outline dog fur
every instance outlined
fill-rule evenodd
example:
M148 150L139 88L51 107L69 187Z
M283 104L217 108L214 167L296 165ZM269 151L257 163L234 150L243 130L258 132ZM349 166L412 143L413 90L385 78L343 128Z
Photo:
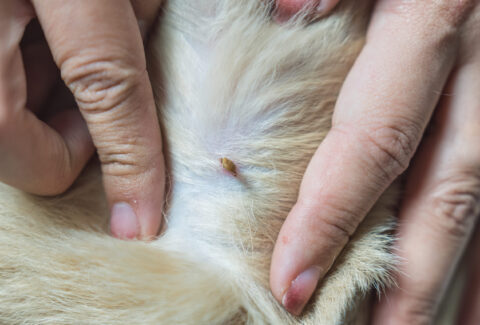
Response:
M362 324L368 315L366 306L369 290L385 286L396 260L390 250L394 208L398 199L398 191L392 187L382 197L368 215L320 286L302 316L294 317L283 310L270 293L268 282L270 258L278 232L297 196L302 175L313 153L330 128L333 107L342 82L363 44L371 4L367 1L346 0L328 17L306 25L302 14L282 26L271 20L271 4L254 0L169 0L148 46L149 70L153 84L164 138L168 180L168 195L165 207L166 229L162 236L151 242L117 240L108 234L108 213L98 166L92 163L67 194L53 198L34 197L0 184L0 324L342 324ZM237 177L225 171L219 161L224 156L236 165Z

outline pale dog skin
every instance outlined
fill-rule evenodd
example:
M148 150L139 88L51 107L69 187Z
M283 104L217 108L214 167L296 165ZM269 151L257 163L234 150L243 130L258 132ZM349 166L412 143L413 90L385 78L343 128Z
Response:
M282 223L295 201L302 175L311 156L329 129L333 108L340 86L363 43L369 8L368 1L346 1L330 16L308 26L298 23L290 23L283 27L271 21L268 5L257 0L170 0L150 45L149 65L157 100L164 137L170 185L166 209L167 229L163 236L151 243L120 241L108 235L108 214L98 168L90 166L72 189L66 194L56 198L40 198L27 195L5 185L0 185L0 324L332 324L359 323L364 320L357 312L358 306L372 287L382 287L388 280L396 259L390 252L393 207L397 200L396 190L390 189L370 212L322 284L302 317L296 318L288 314L272 297L268 283L268 272L273 246ZM223 169L218 160L225 156L236 164L238 176L234 177Z

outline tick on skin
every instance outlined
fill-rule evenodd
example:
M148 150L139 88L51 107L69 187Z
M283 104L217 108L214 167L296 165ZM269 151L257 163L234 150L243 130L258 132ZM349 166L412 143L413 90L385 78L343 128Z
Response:
M220 162L222 165L223 169L235 177L237 176L237 174L236 165L229 159L225 157L221 157L223 158L220 158Z

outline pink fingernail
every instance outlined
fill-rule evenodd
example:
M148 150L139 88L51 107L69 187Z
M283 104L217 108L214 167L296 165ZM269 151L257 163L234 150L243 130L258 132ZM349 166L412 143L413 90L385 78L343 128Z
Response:
M322 16L326 14L327 14L333 10L337 3L337 1L331 0L321 0L317 6L317 8L316 6L317 15Z
M321 268L317 266L313 266L298 275L292 282L290 288L287 290L282 299L282 304L286 310L292 314L296 315L300 315L308 301L312 295L315 290L319 280L321 273Z
M317 13L322 14L326 11L327 8L328 10L328 4L327 6L326 1L319 1L321 2L317 5L316 9Z
M129 204L121 202L113 205L111 212L110 229L112 234L116 237L122 239L134 239L138 237L140 229L138 219L133 209Z

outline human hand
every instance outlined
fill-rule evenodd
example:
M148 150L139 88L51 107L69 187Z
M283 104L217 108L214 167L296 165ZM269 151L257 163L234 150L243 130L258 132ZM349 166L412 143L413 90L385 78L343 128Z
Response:
M146 30L155 19L162 0L144 1L113 0L93 1L37 0L0 0L0 156L0 181L34 194L55 195L64 191L71 185L96 149L102 166L104 187L111 209L111 233L120 238L151 238L157 234L161 221L165 180L161 138L151 86L147 75L145 57L140 29ZM61 77L73 95L81 113L76 110L61 110L45 123L33 113L41 114L49 95L58 83L59 76L55 66L60 68ZM27 35L20 45L26 26L36 16L44 32L48 46L37 37L27 40Z
M377 0L374 8L365 46L347 77L336 104L331 130L316 152L305 173L297 201L281 229L272 258L270 283L274 296L293 314L300 314L315 289L360 223L382 192L408 167L436 107L431 133L426 135L409 171L406 194L400 213L398 252L404 263L397 277L398 288L390 289L374 311L374 324L425 324L431 322L450 276L470 237L480 210L480 109L480 1L429 1ZM308 1L277 0L278 5L295 4L297 8ZM480 289L469 287L477 293L476 299L480 300ZM472 324L480 322L477 315Z

